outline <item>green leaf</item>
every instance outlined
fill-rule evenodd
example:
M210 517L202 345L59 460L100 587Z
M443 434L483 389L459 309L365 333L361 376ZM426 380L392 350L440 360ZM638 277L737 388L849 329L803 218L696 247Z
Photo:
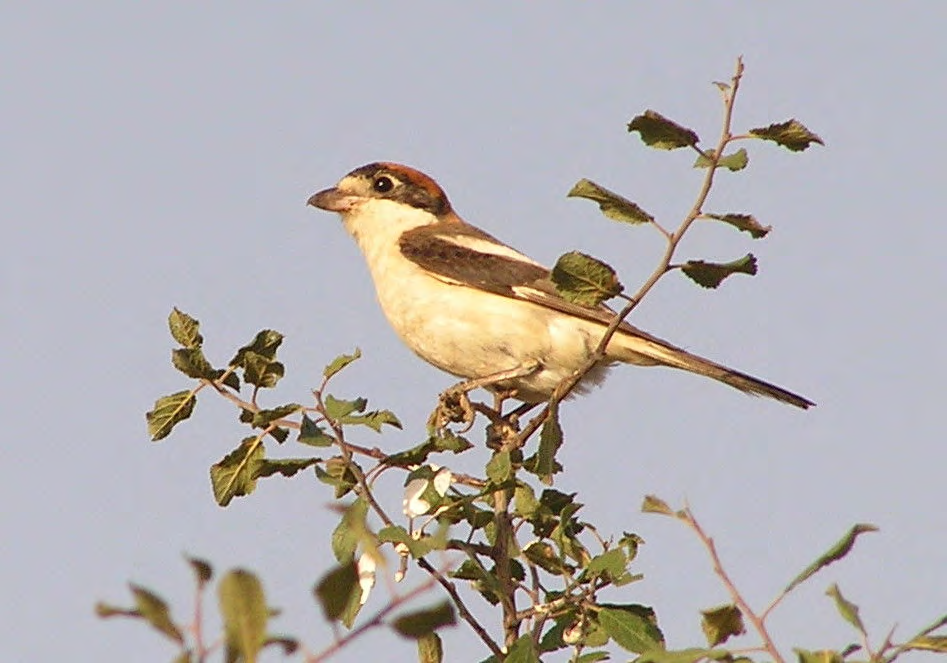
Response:
M459 454L475 447L465 438L448 430L444 430L432 438L435 446L435 450L441 452L451 452L455 454Z
M331 539L331 545L334 556L339 563L345 563L352 560L359 543L367 531L366 521L368 506L367 501L359 497L347 507L338 525L334 530Z
M813 142L824 146L824 141L816 134L811 131L795 119L791 119L781 123L775 123L763 128L750 129L749 134L757 138L774 142L794 152L805 151Z
M733 172L739 171L745 168L748 164L748 154L745 148L741 148L735 152L721 157L717 163L717 168L725 168ZM709 168L712 163L712 158L715 152L713 149L707 152L708 157L701 153L695 161L694 168Z
M302 418L299 435L296 440L300 443L315 447L329 447L335 442L334 438L329 435L316 423L305 414Z
M530 519L536 514L540 507L540 503L537 499L531 485L518 483L514 491L514 508L513 513L521 518Z
M326 414L328 418L338 421L354 412L363 412L367 404L367 400L361 397L351 400L347 400L337 399L330 394L324 398Z
M536 455L535 464L530 466L530 471L534 472L544 484L551 485L553 475L562 469L555 457L563 442L563 434L558 415L558 403L550 402L549 414L541 429L539 446Z
M264 448L258 437L248 437L243 440L239 446L211 467L210 473L214 495L217 502L220 506L227 506L234 497L249 495L255 489L257 467L264 458L265 452Z
M260 410L254 413L251 422L252 426L262 428L277 420L284 418L303 409L302 405L295 403L290 403L275 408Z
M442 663L443 659L443 647L441 639L437 634L432 632L419 637L417 641L419 663Z
M326 380L330 379L350 364L357 360L362 356L359 348L356 348L353 354L349 355L344 354L340 355L334 359L324 369L323 374Z
M402 467L406 467L424 464L430 454L436 451L434 439L431 438L426 441L407 450L392 454L387 456L382 460L382 464L389 466Z
M762 226L753 215L731 213L722 215L712 214L705 214L702 218L712 219L726 223L740 230L748 233L755 239L759 239L764 237L772 230L772 226Z
M140 612L135 609L124 608L99 601L95 605L95 612L97 616L104 619L118 616L136 618L141 618Z
M278 473L285 477L291 477L303 470L320 462L320 458L292 458L270 459L261 458L254 466L253 472L254 478L263 478L271 476Z
M733 661L733 656L727 649L715 649L691 648L680 650L666 650L663 646L651 649L635 659L635 663L694 663L703 659Z
M597 663L600 661L610 660L610 654L605 651L593 651L581 655L574 661L577 663Z
M222 383L227 386L236 391L239 391L240 387L240 381L239 376L235 373L231 371L223 378Z
M583 178L576 183L568 193L566 197L575 197L587 199L597 203L602 214L610 219L635 225L654 222L654 217L634 202L590 180Z
M730 637L744 634L746 630L743 620L742 614L737 606L729 604L702 611L701 626L709 645L715 647L727 641Z
M245 367L245 359L248 354L255 354L269 360L275 359L277 351L284 338L282 334L273 330L264 329L257 333L253 341L239 349L228 365Z
M636 605L602 607L598 614L598 622L612 640L624 649L639 654L657 647L661 647L664 643L663 636L655 624L653 610L644 606Z
M429 553L434 549L437 542L433 537L426 537L416 538L409 534L404 527L396 525L390 525L384 527L378 531L377 536L379 543L385 543L404 544L408 549L412 557L416 559L423 557Z
M179 644L183 644L184 640L183 635L178 627L172 621L167 603L156 594L145 588L134 584L130 584L130 589L134 597L136 612L156 630Z
M947 636L940 636L926 635L913 638L903 646L905 650L911 650L928 651L942 653L947 653Z
M327 620L334 621L341 617L352 600L358 601L361 595L357 567L354 560L338 566L324 575L314 589L315 595L321 605Z
M603 576L613 581L618 579L627 574L627 568L628 560L624 550L620 548L614 548L596 556L591 560L586 569L586 573L591 577Z
M552 545L544 541L536 540L524 547L522 551L527 560L536 566L556 576L560 575L566 570L572 570L571 565L565 563L556 552Z
M196 396L193 391L185 390L162 397L156 400L153 410L146 413L146 419L148 426L148 433L152 441L158 441L168 436L175 425L190 417L196 402Z
M242 365L244 369L244 382L260 388L273 388L285 374L285 369L284 365L261 354L250 351L245 351L242 357Z
M391 627L404 637L417 638L430 634L442 627L454 625L456 621L453 604L446 600L431 608L416 611L402 615L393 620Z
M214 369L204 355L200 347L172 349L172 365L178 370L190 378L199 379L216 380L223 372Z
M494 454L486 466L486 474L490 481L495 484L501 484L512 476L512 465L510 451L502 451Z
M510 648L506 656L503 660L504 663L540 663L540 659L535 649L535 646L531 636L526 634L517 639Z
M832 650L822 650L812 651L799 648L792 649L797 655L799 663L844 663L844 660L839 652Z
M665 501L658 497L653 495L647 495L644 499L641 509L643 513L653 513L670 516L679 516Z
M681 268L685 274L700 286L710 289L717 288L725 278L737 273L752 275L757 274L757 260L752 254L748 254L742 258L726 263L712 263L701 260L694 260L684 263Z
M185 555L186 560L193 570L199 589L202 589L213 578L213 566L208 562L200 558L192 557Z
M169 328L173 339L185 348L194 348L198 347L203 343L203 339L199 332L199 322L187 314L174 307L168 319Z
M218 585L218 594L220 611L224 627L224 641L226 649L226 662L231 663L238 661L249 663L256 661L259 652L266 640L266 631L269 613L262 585L257 577L252 572L242 569L234 569L223 576Z
M572 303L593 307L621 293L623 288L615 272L609 265L583 253L575 251L562 255L557 261L551 273L551 278L559 294Z
M691 146L695 146L700 140L696 132L680 125L652 110L647 110L642 114L635 117L626 125L629 132L638 131L643 142L647 145L655 148L668 150Z
M357 472L361 473L361 468L353 461L347 461L339 455L326 460L324 470L317 464L315 468L317 478L324 483L335 487L335 499L341 498L356 486L358 482Z
M850 552L858 536L864 533L879 531L877 526L870 524L860 523L855 525L838 541L788 584L782 593L787 593L814 575L823 568L841 559Z
M350 415L339 418L339 423L350 425L363 425L368 427L377 432L381 432L382 426L386 424L394 427L398 429L402 429L402 425L398 418L390 410L380 410L371 412L361 415Z
M859 615L859 610L858 606L844 598L837 584L833 583L825 593L833 599L840 614L844 619L858 630L862 635L868 637Z

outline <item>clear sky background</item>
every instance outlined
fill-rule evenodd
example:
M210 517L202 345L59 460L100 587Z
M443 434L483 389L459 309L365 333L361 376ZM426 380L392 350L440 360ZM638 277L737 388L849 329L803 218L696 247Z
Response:
M710 381L668 370L618 369L605 387L565 408L562 491L579 491L585 517L609 533L636 531L647 539L638 567L648 577L619 597L655 605L672 647L700 642L697 610L727 601L695 539L682 526L637 510L646 492L693 505L749 599L759 606L856 521L882 527L788 601L771 623L784 646L842 647L853 637L822 592L833 581L857 604L877 641L897 619L903 636L947 610L947 539L944 432L944 185L947 7L939 3L469 3L4 3L0 9L0 193L3 203L3 344L0 549L0 629L7 661L169 661L171 647L140 624L95 619L94 601L128 602L128 579L162 591L182 620L192 604L184 552L261 572L272 603L287 611L275 625L317 647L332 637L309 590L330 564L328 493L309 476L263 482L257 493L222 510L213 501L206 470L243 436L229 406L204 396L195 417L160 445L148 442L143 415L156 398L188 384L169 366L166 316L174 304L201 319L210 357L220 363L262 327L282 330L288 375L273 402L303 400L328 360L359 345L366 356L336 384L341 396L362 394L399 414L406 430L357 440L395 450L419 442L436 393L452 381L403 349L380 315L362 259L335 216L305 208L305 199L355 167L381 158L412 164L438 179L462 216L546 263L575 248L610 261L632 289L652 270L662 245L658 234L609 222L589 203L564 197L577 179L588 177L635 200L670 225L690 207L702 173L690 170L691 154L650 151L624 129L628 119L649 107L714 138L718 127L719 96L710 81L728 79L740 53L748 68L735 120L739 130L797 116L828 143L800 155L766 144L750 144L750 169L722 177L709 208L753 213L776 230L762 243L722 227L698 226L682 250L683 258L733 259L752 249L762 266L757 278L734 277L718 291L704 291L676 274L663 280L634 315L634 323L675 343L805 394L820 404L809 413L740 394ZM337 660L413 660L413 645L386 633L367 638ZM461 626L446 634L449 660L481 659L477 640ZM483 466L483 450L456 462L461 469Z

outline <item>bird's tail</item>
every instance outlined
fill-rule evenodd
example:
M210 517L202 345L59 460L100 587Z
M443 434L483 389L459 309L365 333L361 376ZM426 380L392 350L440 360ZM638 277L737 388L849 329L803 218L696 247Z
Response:
M765 396L806 410L816 404L806 398L775 385L693 354L634 328L628 330L621 329L612 339L607 352L609 358L619 361L641 365L663 365L687 371L714 379L750 395Z

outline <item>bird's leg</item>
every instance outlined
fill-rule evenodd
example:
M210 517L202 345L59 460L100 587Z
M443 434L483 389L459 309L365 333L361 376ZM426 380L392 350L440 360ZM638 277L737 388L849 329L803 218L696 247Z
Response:
M443 429L448 423L462 423L466 426L459 432L464 433L472 428L475 416L475 411L467 394L474 389L492 386L504 381L524 377L533 373L539 368L540 364L538 360L533 360L512 369L508 369L484 376L463 381L444 391L440 396L438 405L429 419L429 424L438 430Z

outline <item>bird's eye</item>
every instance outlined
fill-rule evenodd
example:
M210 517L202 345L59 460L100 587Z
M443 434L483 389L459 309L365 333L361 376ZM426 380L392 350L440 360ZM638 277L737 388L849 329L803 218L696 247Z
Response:
M373 184L373 189L379 193L386 193L390 191L394 188L394 182L392 178L388 176L379 176L374 179Z

